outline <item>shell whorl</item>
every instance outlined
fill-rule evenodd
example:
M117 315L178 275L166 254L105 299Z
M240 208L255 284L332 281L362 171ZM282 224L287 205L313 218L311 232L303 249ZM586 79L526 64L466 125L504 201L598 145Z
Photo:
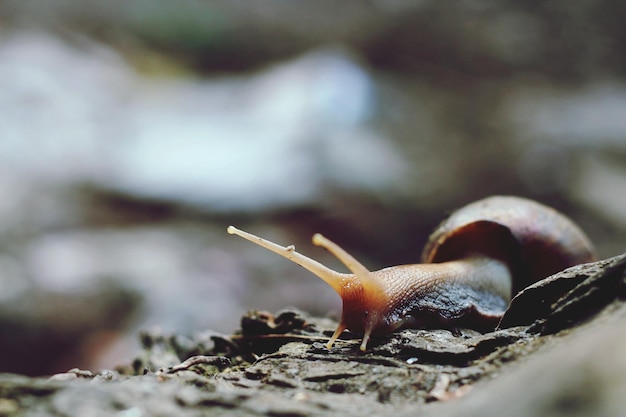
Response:
M593 261L595 257L593 246L582 230L566 216L549 207L528 199L511 196L493 196L462 207L441 223L430 237L422 253L422 260L426 263L439 263L461 258L471 253L481 254L505 261L510 267L514 277L513 294L535 282L570 266Z

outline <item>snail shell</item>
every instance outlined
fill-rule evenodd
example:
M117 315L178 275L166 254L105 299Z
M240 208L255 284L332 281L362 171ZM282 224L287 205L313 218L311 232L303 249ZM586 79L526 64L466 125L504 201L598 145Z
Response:
M533 283L570 266L593 261L596 257L593 246L582 230L566 216L547 206L528 199L511 196L493 196L467 205L458 210L440 224L430 237L422 253L422 262L427 263L439 263L464 258L471 254L480 254L503 261L508 265L513 277L513 295Z

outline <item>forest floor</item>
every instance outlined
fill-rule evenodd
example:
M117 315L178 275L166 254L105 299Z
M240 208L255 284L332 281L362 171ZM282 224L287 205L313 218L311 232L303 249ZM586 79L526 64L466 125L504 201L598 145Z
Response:
M0 416L95 416L104 415L129 416L166 415L187 416L331 416L395 415L452 416L541 415L545 416L578 415L611 416L624 415L623 394L626 390L626 359L622 351L626 343L626 255L568 269L527 288L513 300L497 330L483 334L467 329L439 330L405 330L373 340L365 353L358 351L359 342L347 333L330 350L324 346L335 325L331 320L312 317L293 309L276 313L250 312L241 319L241 328L229 336L208 332L190 336L146 331L140 335L143 350L139 356L115 370L93 371L75 369L48 377L33 378L12 374L0 374Z

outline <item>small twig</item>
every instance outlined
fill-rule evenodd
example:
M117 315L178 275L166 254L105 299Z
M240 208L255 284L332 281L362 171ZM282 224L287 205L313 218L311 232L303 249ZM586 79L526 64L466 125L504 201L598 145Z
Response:
M467 393L471 387L470 385L464 385L460 387L454 391L448 391L450 383L450 376L447 374L440 374L434 386L428 394L429 398L436 400L443 401L449 400L461 397Z
M301 335L283 334L262 334L260 335L232 335L228 338L235 340L260 339L291 339L296 340L319 341L323 342L329 339L324 337L310 336Z
M228 358L219 356L211 356L198 355L189 358L178 365L173 366L159 369L157 372L158 375L163 374L170 374L189 369L194 366L203 364L208 365L213 365L219 368L226 366L230 364L230 360Z

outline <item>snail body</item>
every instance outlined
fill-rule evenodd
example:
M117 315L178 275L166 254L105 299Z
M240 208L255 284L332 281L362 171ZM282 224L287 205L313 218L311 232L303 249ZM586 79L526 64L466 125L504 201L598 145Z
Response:
M293 246L284 247L230 226L227 231L266 248L304 267L328 283L342 297L343 307L341 321L327 345L329 349L345 329L364 335L360 348L365 351L370 335L383 334L405 327L463 327L486 330L495 328L514 294L531 284L570 266L591 261L595 258L593 246L580 228L564 215L549 207L527 199L509 196L494 196L470 204L458 210L440 224L430 237L422 253L422 263L394 266L371 272L335 243L319 234L313 235L313 243L331 251L352 273L339 273L295 251Z

